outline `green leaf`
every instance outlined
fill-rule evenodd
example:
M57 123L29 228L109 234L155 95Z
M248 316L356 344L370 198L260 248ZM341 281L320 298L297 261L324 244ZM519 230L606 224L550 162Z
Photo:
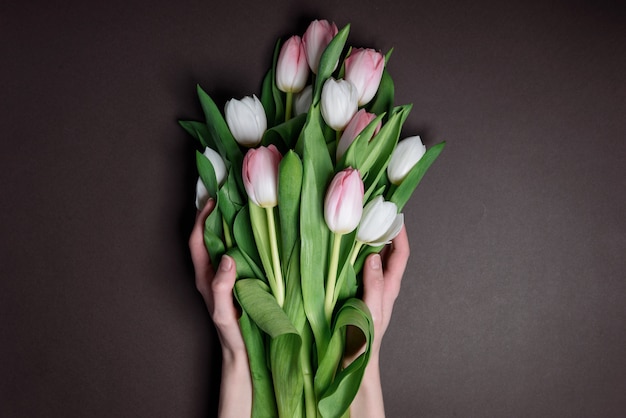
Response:
M237 281L235 285L236 293L241 306L254 321L258 327L271 337L270 348L270 359L276 398L280 416L293 417L300 403L303 395L303 386L302 371L300 367L300 355L301 339L299 333L275 299L269 292L268 287L262 282L256 279L243 279Z
M319 400L319 410L323 418L339 418L347 411L358 391L370 354L374 331L372 318L368 308L363 301L353 298L346 301L337 312L332 337L325 355L320 362L314 383L317 392L322 394ZM337 371L344 354L344 340L346 329L349 325L360 330L365 338L365 351L343 370Z
M332 74L339 59L346 42L350 29L350 25L347 25L340 30L325 49L321 56L314 88L313 95L312 105L316 105L319 101L321 96L321 91L323 84Z
M218 190L218 186L214 169L211 163L207 157L203 154L196 150L196 164L199 175L208 192L209 196L214 199L216 199Z
M243 155L239 146L229 129L227 124L217 106L207 93L198 85L197 90L198 95L206 120L206 125L220 155L234 167L235 180L240 191L244 191L241 169L243 159Z
M284 154L289 150L294 148L306 120L306 114L302 114L291 118L288 122L283 122L267 130L264 135L261 144L267 146L273 144L277 147L282 154Z
M205 123L194 121L184 121L180 120L179 123L191 136L198 140L203 147L207 147L208 146L204 138L209 138L209 132L207 127Z
M274 76L274 70L270 68L263 79L260 98L261 102L265 111L269 127L273 125L275 120L276 108L273 97L272 89Z
M299 231L300 197L303 173L302 162L296 153L291 150L282 158L279 168L278 193L278 200L279 216L281 228L281 247L282 249L281 260L289 260L294 247L298 239Z
M266 276L261 268L261 262L257 247L254 238L250 232L252 228L249 215L249 207L245 206L237 214L233 227L233 233L235 242L253 272L255 277L262 280L266 280ZM246 276L238 276L242 278Z
M263 335L258 327L251 319L244 309L242 312L239 322L247 351L251 374L253 387L253 397L251 418L259 418L276 417L278 416L271 373L268 367L266 359L266 353ZM238 295L235 288L235 295Z
M398 211L401 211L429 168L439 155L445 146L445 142L442 142L430 148L429 148L416 165L409 172L407 176L395 190L391 189L392 193L387 199L397 204Z
M250 223L254 238L265 274L268 279L270 286L275 282L275 277L273 271L271 249L271 245L269 235L269 226L267 220L266 210L249 201L248 210L249 208Z
M213 266L217 266L225 250L225 246L222 239L223 230L222 229L222 217L219 210L213 210L211 214L207 218L205 222L204 234L204 242L211 259L211 263Z

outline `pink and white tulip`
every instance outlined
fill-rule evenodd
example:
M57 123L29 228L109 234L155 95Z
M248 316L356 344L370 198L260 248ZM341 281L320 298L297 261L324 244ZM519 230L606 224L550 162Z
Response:
M245 189L250 200L258 206L265 208L275 207L278 202L278 169L282 156L278 150L273 144L266 147L261 147L254 149L249 149L244 158L242 168L242 175Z
M303 44L300 36L292 36L284 43L279 54L276 66L276 84L279 90L284 92L295 93L299 92L305 87L309 72L309 69Z
M359 93L358 105L362 106L370 102L375 95L380 84L385 63L385 59L382 54L372 49L354 49L345 61L345 78L353 83L356 87Z
M313 73L317 74L318 69L321 56L323 52L333 38L338 32L336 25L325 20L313 20L310 24L304 34L302 39L304 46L308 63L310 68Z
M337 234L346 234L351 232L358 226L363 210L364 185L358 170L351 168L347 168L336 174L327 190L324 203L324 215L326 223L331 231Z
M365 109L361 109L354 115L346 127L341 136L337 145L336 156L338 161L345 153L349 147L360 133L376 118L375 114L367 112ZM375 130L373 135L376 135L379 131L381 127L381 123L379 122Z
M423 144L419 136L412 136L398 142L398 143L392 154L387 170L387 175L391 183L398 185L402 182L409 172L419 161L426 152L426 148Z

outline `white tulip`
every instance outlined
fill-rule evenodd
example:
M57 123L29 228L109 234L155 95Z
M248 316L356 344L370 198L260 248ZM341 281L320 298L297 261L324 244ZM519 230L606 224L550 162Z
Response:
M426 148L423 144L419 136L412 136L400 141L393 152L387 169L387 175L392 184L398 185L402 182L409 172L418 162L426 152Z
M294 104L294 111L295 115L304 114L308 112L312 102L312 86L308 85L300 92L295 95Z
M331 77L324 84L321 96L321 112L326 124L336 131L343 131L358 109L358 92L355 86L349 81L341 79L337 80Z
M377 196L364 207L362 217L357 232L356 239L360 242L373 246L378 246L388 243L398 235L403 225L403 214L398 212L396 204L388 201L384 201L382 196Z
M259 99L254 94L252 97L246 96L240 100L232 99L226 102L225 109L225 118L229 128L235 139L239 144L248 147L253 147L259 144L267 127L267 118L263 107Z

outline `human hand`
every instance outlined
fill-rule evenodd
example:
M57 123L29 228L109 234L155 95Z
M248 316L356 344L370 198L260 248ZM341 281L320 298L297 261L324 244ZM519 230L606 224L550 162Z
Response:
M350 408L351 415L363 418L381 418L385 416L384 405L379 364L379 355L383 337L389 325L395 301L399 294L401 282L407 263L410 252L407 234L404 226L398 236L383 251L381 255L373 254L367 257L363 270L363 285L364 289L363 300L370 310L374 324L374 335L369 360L358 392ZM348 332L344 360L348 364L364 351L364 338L361 332Z
M239 313L234 303L232 290L236 279L235 261L230 257L224 254L216 272L211 264L211 260L204 243L204 229L205 221L215 207L215 201L210 199L202 210L197 214L195 223L189 239L189 246L194 267L196 287L203 297L210 315L216 327L223 350L227 350L232 353L241 351L245 352L245 346L238 321Z
M215 203L211 198L205 206L197 215L195 223L189 239L189 245L195 272L196 287L203 297L210 315L216 327L222 350L222 372L218 411L218 417L223 418L237 418L251 415L252 403L252 385L248 358L242 334L238 323L239 313L233 301L233 288L236 278L235 262L231 257L224 255L221 260L217 270L215 271L204 243L204 226L207 218L214 208Z

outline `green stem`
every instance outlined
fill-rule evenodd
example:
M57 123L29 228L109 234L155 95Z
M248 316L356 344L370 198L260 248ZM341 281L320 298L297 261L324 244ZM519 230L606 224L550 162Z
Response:
M328 323L330 324L334 307L335 293L340 248L341 239L342 235L334 232L332 240L332 248L326 287L325 302L325 312Z
M225 241L226 249L228 249L232 248L233 244L233 242L231 234L230 229L224 217L222 215L222 220L224 236Z
M300 351L300 362L303 375L303 380L305 403L305 418L317 418L317 404L314 390L313 379L313 373L311 365L311 357L312 333L307 323L306 325L305 323L306 329L302 331L302 347Z
M350 263L353 267L355 263L358 256L359 252L363 245L363 243L359 241L356 241L356 243L351 252L350 257Z
M275 281L275 285L276 291L274 295L279 306L283 307L285 295L285 289L281 271L281 267L277 242L277 238L273 207L266 207L265 210L266 211L270 245L271 248L272 264Z
M291 117L293 102L293 93L291 92L287 92L286 95L286 99L285 118L285 122L289 121Z

